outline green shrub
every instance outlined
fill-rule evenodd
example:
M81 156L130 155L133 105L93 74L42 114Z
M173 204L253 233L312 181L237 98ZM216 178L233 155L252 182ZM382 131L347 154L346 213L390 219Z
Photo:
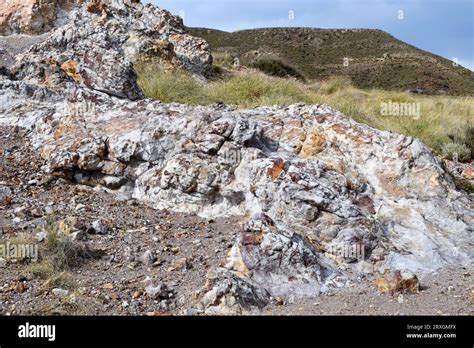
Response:
M235 57L232 56L229 52L225 51L218 51L212 53L214 65L219 67L226 68L230 68L234 66L235 61Z
M305 81L305 77L295 68L279 60L266 58L267 59L261 59L254 62L249 65L254 68L259 70L268 75L284 78L293 77L301 81Z
M464 144L454 143L445 143L447 144L443 144L441 149L443 157L444 157L451 160L457 160L460 162L465 162L470 160L471 158L471 152L469 148Z
M471 158L469 159L473 160L474 158L474 127L470 126L466 128L465 137L464 143L468 149L469 149L471 154Z

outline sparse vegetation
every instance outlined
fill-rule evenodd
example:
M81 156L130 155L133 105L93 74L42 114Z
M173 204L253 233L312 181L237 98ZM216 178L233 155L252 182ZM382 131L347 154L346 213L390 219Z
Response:
M277 59L265 58L267 59L260 59L250 64L250 66L263 72L268 75L285 78L292 77L305 82L305 77L295 68Z
M322 80L334 76L349 76L354 86L361 88L375 88L394 91L421 90L426 94L474 95L474 72L459 66L454 66L452 61L422 50L398 40L384 31L367 29L325 29L303 28L268 28L244 30L231 33L207 28L187 28L191 35L204 38L214 51L218 51L220 56L230 55L237 57L242 65L250 66L257 60L269 57L277 59L294 68L308 79Z
M348 77L337 77L319 81L302 82L283 78L271 77L252 69L226 74L220 78L207 84L196 80L182 71L165 72L141 65L137 69L140 85L147 96L166 102L177 102L198 105L206 105L219 102L247 107L255 107L259 105L287 105L299 102L311 104L319 103L328 105L361 122L377 128L396 132L419 138L439 154L443 154L443 146L453 147L452 143L461 144L463 154L459 159L468 160L465 150L473 147L473 129L474 101L472 97L438 96L430 96L400 92L374 89L362 90L353 86ZM420 103L420 118L406 116L381 116L381 104L389 101L401 103ZM456 141L452 140L452 134L456 134Z
M59 225L61 223L50 222L47 227L47 235L44 248L43 250L46 260L50 262L55 271L59 271L68 270L75 266L79 265L85 258L89 257L91 253L83 243L73 241L69 235L61 233L55 225Z
M43 288L47 290L57 287L68 289L74 288L74 281L69 271L83 262L85 258L91 257L93 254L84 243L73 241L68 233L68 228L64 221L55 221L54 216L50 216L45 227L45 231L47 235L45 240L41 246L39 252L40 258L39 262L30 264L27 269L27 273L44 281Z
M443 144L441 149L443 157L444 157L451 160L456 160L462 162L466 162L470 160L471 158L471 154L470 150L466 145L457 143L445 143L447 144Z
M235 59L229 52L225 51L224 52L220 51L217 51L212 53L214 66L217 66L225 68L231 68L235 63Z
M30 313L30 315L86 315L91 314L91 304L74 291L77 285L73 275L70 271L75 267L80 266L86 258L94 257L95 252L90 250L84 243L74 241L69 234L71 230L70 226L63 220L56 221L55 216L49 216L45 228L47 235L45 240L40 248L40 261L36 263L31 263L26 269L26 273L30 276L35 277L43 281L40 288L41 291L50 291L55 288L59 288L68 290L69 294L58 298L59 303L54 303L47 306L39 307Z
M453 176L453 178L452 176L455 185L458 190L461 190L469 194L474 194L474 184L473 184L467 180L457 178Z

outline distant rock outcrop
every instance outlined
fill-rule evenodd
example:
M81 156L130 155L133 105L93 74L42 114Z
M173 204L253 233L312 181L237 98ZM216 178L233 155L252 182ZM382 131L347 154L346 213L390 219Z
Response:
M456 190L449 176L429 149L416 139L371 128L323 105L279 107L264 106L249 110L226 107L194 107L145 99L137 85L131 62L143 53L159 58L157 64L173 63L203 77L211 63L207 43L184 33L181 22L164 10L126 1L91 1L71 11L70 22L54 30L46 41L33 47L21 57L9 76L0 77L0 123L29 129L32 140L44 162L43 171L69 178L72 182L103 187L144 201L157 208L196 213L204 217L247 216L249 221L239 229L236 225L237 238L223 265L209 274L198 308L206 313L241 313L265 306L273 297L312 296L329 289L344 286L350 277L346 270L375 273L388 269L427 272L450 264L467 265L472 263L472 236L474 213L470 198Z

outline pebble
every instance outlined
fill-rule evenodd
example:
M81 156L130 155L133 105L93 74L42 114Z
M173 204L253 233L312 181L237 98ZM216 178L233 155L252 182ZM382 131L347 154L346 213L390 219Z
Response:
M185 269L185 270L191 268L191 265L188 259L186 258L179 258L174 262L172 266L174 270L178 270Z
M94 234L107 234L110 232L110 228L109 226L104 220L100 219L95 221L94 221L91 226L93 228L88 229L88 232Z
M45 240L47 235L47 233L43 231L41 232L36 233L36 238L38 242L41 242Z
M163 283L159 283L158 285L154 286L152 281L148 280L147 279L147 284L145 287L145 291L147 295L156 300L161 299L166 299L171 297L173 289L168 289L168 287Z
M61 297L66 297L69 293L69 291L61 288L54 288L50 291L56 296Z
M152 251L150 250L146 250L142 255L140 258L140 261L145 265L151 265L156 261L156 257Z
M22 293L26 291L26 285L24 281L19 281L17 284L16 289L18 293Z
M13 212L15 216L26 216L24 215L28 212L28 208L24 206L19 207L15 208Z
M84 204L77 204L75 208L76 211L84 210L86 207Z
M42 209L37 207L37 208L32 209L30 212L33 217L41 217L45 214L44 213Z
M74 241L85 240L86 238L86 236L84 232L82 231L75 231L70 234L72 240Z

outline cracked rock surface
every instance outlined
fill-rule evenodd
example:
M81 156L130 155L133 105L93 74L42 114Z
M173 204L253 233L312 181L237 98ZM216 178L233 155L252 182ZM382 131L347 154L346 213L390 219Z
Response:
M22 55L10 74L0 78L0 124L27 129L33 147L44 161L42 172L65 178L74 184L102 187L111 194L138 200L156 209L195 214L208 220L240 216L248 222L235 227L236 239L226 258L209 275L196 308L198 312L213 314L245 313L263 308L276 298L310 297L343 287L355 279L350 275L357 270L374 275L387 269L423 273L454 265L472 267L472 237L474 213L472 198L456 190L440 162L425 145L416 139L370 128L324 105L264 106L248 110L231 107L199 107L155 101L143 97L132 68L133 58L144 54L158 59L158 63L184 67L199 76L204 76L212 61L207 43L186 34L179 20L160 8L124 1L94 1L71 11L69 23L52 31L48 38Z

